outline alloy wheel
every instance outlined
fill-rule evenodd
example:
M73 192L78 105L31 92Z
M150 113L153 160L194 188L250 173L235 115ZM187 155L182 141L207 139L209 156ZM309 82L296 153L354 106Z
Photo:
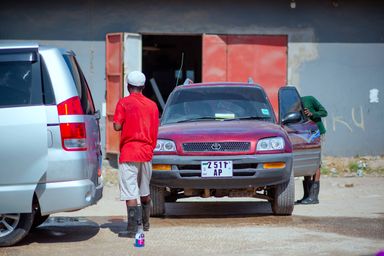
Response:
M16 228L20 220L20 214L0 214L0 237L3 237L8 235L13 232Z

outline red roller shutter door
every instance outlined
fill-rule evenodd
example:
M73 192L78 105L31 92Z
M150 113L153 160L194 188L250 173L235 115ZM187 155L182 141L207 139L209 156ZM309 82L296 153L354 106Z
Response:
M277 94L278 90L281 86L286 85L287 77L287 36L281 35L277 36L271 35L203 35L202 78L203 82L223 81L246 82L250 76L254 81L265 89L276 113L278 109L278 103Z

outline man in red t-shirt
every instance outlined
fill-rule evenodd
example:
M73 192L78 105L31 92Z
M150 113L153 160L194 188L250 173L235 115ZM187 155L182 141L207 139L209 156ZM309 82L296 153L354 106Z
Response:
M145 97L142 93L145 83L145 76L142 72L134 71L129 73L127 78L128 90L130 95L119 100L117 104L114 116L114 130L121 131L119 167L120 200L125 201L127 207L128 223L127 230L118 234L122 236L134 237L139 228L145 231L149 230L150 200L150 191L149 186L152 173L152 167L151 162L153 155L154 148L156 147L159 122L159 113L156 103Z

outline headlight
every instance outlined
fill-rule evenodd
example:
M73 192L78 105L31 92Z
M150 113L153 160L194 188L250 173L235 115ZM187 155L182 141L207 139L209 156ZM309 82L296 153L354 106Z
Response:
M285 145L284 139L280 137L275 137L271 138L268 138L259 140L257 144L257 151L267 151L276 150L280 150L284 149Z
M154 151L157 152L172 152L176 151L176 147L174 142L170 140L168 140L158 139L157 142L156 147Z

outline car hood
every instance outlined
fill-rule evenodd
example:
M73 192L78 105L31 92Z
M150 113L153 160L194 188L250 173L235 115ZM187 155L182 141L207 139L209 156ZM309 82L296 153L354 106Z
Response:
M251 151L247 153L255 153L255 145L259 139L278 136L283 137L286 143L290 144L285 130L278 125L270 122L249 120L231 121L225 120L227 121L205 121L182 123L164 125L159 128L158 139L169 139L175 142L179 152L181 149L183 143L198 142L219 142L232 141L251 142Z

